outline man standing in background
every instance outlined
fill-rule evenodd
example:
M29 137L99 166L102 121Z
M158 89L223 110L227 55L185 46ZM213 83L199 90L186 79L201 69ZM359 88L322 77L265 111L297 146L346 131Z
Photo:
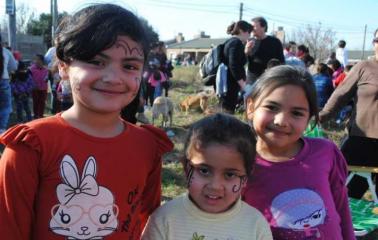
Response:
M274 58L279 60L281 63L285 63L282 44L279 39L275 37L266 35L268 27L266 19L262 17L253 18L251 23L254 27L252 32L254 37L246 42L245 50L248 60L247 82L252 83L264 72L267 67L268 61Z

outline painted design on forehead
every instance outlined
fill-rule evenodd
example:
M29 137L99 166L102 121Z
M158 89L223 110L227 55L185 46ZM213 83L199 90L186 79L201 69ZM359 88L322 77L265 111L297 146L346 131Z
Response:
M138 47L130 47L130 46L127 41L123 40L119 40L115 43L115 47L118 48L122 48L124 51L126 55L130 55L131 56L135 53L136 55L144 57L143 56L143 51Z

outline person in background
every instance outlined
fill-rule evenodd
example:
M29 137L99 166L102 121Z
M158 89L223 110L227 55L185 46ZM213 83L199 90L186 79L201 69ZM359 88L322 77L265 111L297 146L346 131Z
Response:
M285 64L290 65L295 67L299 67L305 69L306 67L304 62L298 57L297 53L297 46L295 42L291 41L285 46Z
M23 61L19 61L18 65L18 69L16 71L13 75L11 85L12 93L15 101L17 117L17 121L20 123L30 121L32 120L32 117L30 108L30 104L31 94L33 87L33 81L29 71ZM23 116L23 112L25 112L25 119Z
M48 79L49 73L48 69L44 66L44 56L40 54L36 54L34 58L33 64L29 68L33 82L33 84L34 88L32 92L33 104L33 109L34 119L40 118L44 117L44 112L46 104L48 85Z
M332 70L332 81L333 81L343 72L343 68L339 61L337 60L331 60L327 62L328 67Z
M306 68L308 68L313 64L315 63L315 59L310 55L309 48L303 44L299 45L298 44L297 50L297 54L298 58L304 62Z
M2 40L0 34L0 135L7 129L10 114L12 111L12 96L10 82L10 72L17 70L17 62L12 54L9 50L2 46Z
M344 80L348 73L349 73L353 66L352 64L347 64L349 65L346 65L343 71L337 78L333 80L333 84L334 88L338 87Z
M285 59L283 53L283 49L282 44L279 39L272 36L267 35L266 33L268 29L268 24L265 18L261 17L257 17L250 20L253 27L253 38L248 40L245 47L245 52L247 56L248 60L247 83L251 84L255 82L258 77L263 73L267 67L267 64L270 59L275 58L279 60L283 64L285 63Z
M335 90L323 109L320 113L320 118L321 122L326 122L334 116L353 99L353 106L351 116L347 125L348 135L342 144L341 149L349 165L367 166L378 167L377 153L378 145L378 77L378 29L374 31L373 44L375 55L374 59L359 62L353 67L342 83ZM368 185L365 179L359 176L355 176L348 185L349 191L349 196L355 198L361 198L368 188ZM378 193L377 177L375 178L376 192Z
M315 86L311 76L306 70L286 65L282 65L269 69L257 81L252 91L247 97L246 115L257 137L256 151L257 155L252 175L249 179L243 196L246 202L259 210L263 214L270 224L274 240L299 239L314 239L355 240L346 187L347 167L345 159L334 143L325 139L303 137L303 133L312 118L316 124L318 120L318 113Z
M323 63L319 63L317 69L317 73L313 76L313 80L315 85L317 96L318 109L322 109L334 90L332 83L331 77L330 77L327 65Z
M345 68L348 64L348 52L346 48L346 41L344 40L340 40L338 43L338 48L336 50L336 58L340 63L343 68Z
M142 240L167 240L190 239L237 239L268 240L272 238L269 226L261 213L241 200L241 193L249 176L253 177L252 171L255 154L256 141L253 133L248 125L229 115L218 113L202 119L194 123L189 130L184 147L184 154L182 162L187 182L188 192L179 197L166 203L155 211L151 216L143 233Z
M67 239L140 239L141 233L151 213L161 204L161 179L162 155L173 149L173 144L163 131L150 125L136 126L120 119L121 109L132 101L138 93L143 67L149 47L149 39L140 19L130 11L120 6L112 4L93 4L65 17L59 25L55 41L59 72L63 81L70 81L74 103L71 108L55 115L15 126L0 136L0 142L6 146L0 160L0 235L2 239L54 240Z
M240 90L243 90L246 84L246 75L244 65L246 64L247 60L244 53L244 45L247 41L253 28L252 25L245 21L241 20L242 21L234 22L227 27L227 34L233 36L225 42L223 52L223 63L228 67L227 76L227 89L226 93L221 95L219 99L219 103L222 111L226 112L230 114L234 114L236 106L238 102L238 94Z

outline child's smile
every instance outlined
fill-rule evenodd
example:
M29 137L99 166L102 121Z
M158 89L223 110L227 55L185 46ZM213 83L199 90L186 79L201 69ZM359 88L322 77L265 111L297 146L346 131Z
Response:
M309 105L305 93L300 87L292 85L285 85L275 89L267 96L263 99L256 102L257 106L252 115L253 125L258 137L258 141L257 146L259 154L262 155L267 152L273 155L278 154L282 157L289 158L293 157L298 149L298 141L300 138L308 123L309 117Z
M139 88L144 59L141 48L138 44L126 36L119 36L115 44L111 47L99 53L92 59L88 61L83 61L75 60L61 68L61 73L64 79L69 79L72 87L73 96L75 100L75 107L82 106L89 111L114 113L118 114L121 109L133 100L137 93Z

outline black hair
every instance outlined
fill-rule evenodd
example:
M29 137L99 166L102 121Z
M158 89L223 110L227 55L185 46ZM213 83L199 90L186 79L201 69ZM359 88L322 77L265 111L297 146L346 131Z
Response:
M345 48L346 44L346 41L345 40L341 40L338 42L338 46L341 48Z
M247 102L250 98L254 104L259 98L268 96L271 92L280 87L287 85L293 85L302 88L305 93L307 99L309 104L309 118L313 117L316 124L319 122L319 117L318 113L317 100L316 90L311 74L304 69L291 66L287 65L281 65L270 69L263 73L254 85L254 87L247 97ZM255 109L258 106L254 106Z
M309 53L309 51L308 47L303 44L299 45L297 47L298 50L303 52L304 53Z
M325 63L319 63L317 66L317 73L318 73L329 76L329 72L328 67Z
M267 32L268 28L268 24L266 19L265 18L260 16L261 17L256 17L252 19L253 22L257 22L261 25L260 26L265 28L265 32Z
M231 23L227 28L227 34L233 35L237 35L239 34L241 30L245 32L251 33L253 29L253 26L249 23L243 20L239 20L241 21Z
M68 16L64 18L58 27L55 40L56 50L56 55L58 59L64 62L69 63L74 59L85 61L89 60L96 56L100 52L109 48L116 42L118 36L127 36L141 45L145 59L149 50L149 40L144 26L138 17L128 10L120 6L112 4L94 4L79 11L72 16Z
M35 54L36 59L37 57L42 63L46 62L44 60L44 56L41 54Z
M221 113L217 113L206 117L194 123L190 128L184 144L184 156L182 161L186 174L188 171L188 164L194 152L200 151L212 145L218 144L228 146L236 150L242 156L247 176L251 174L253 164L254 164L256 153L256 139L254 134L249 125L230 115Z
M331 66L334 71L340 68L341 66L340 60L339 62L337 59L332 59L334 60L331 60L326 64L330 65L331 65Z
M14 74L15 80L17 81L21 81L23 82L27 80L29 76L29 71L27 71L27 67L24 61L19 61L17 69Z
M374 33L374 38L378 32L378 28L377 28Z

